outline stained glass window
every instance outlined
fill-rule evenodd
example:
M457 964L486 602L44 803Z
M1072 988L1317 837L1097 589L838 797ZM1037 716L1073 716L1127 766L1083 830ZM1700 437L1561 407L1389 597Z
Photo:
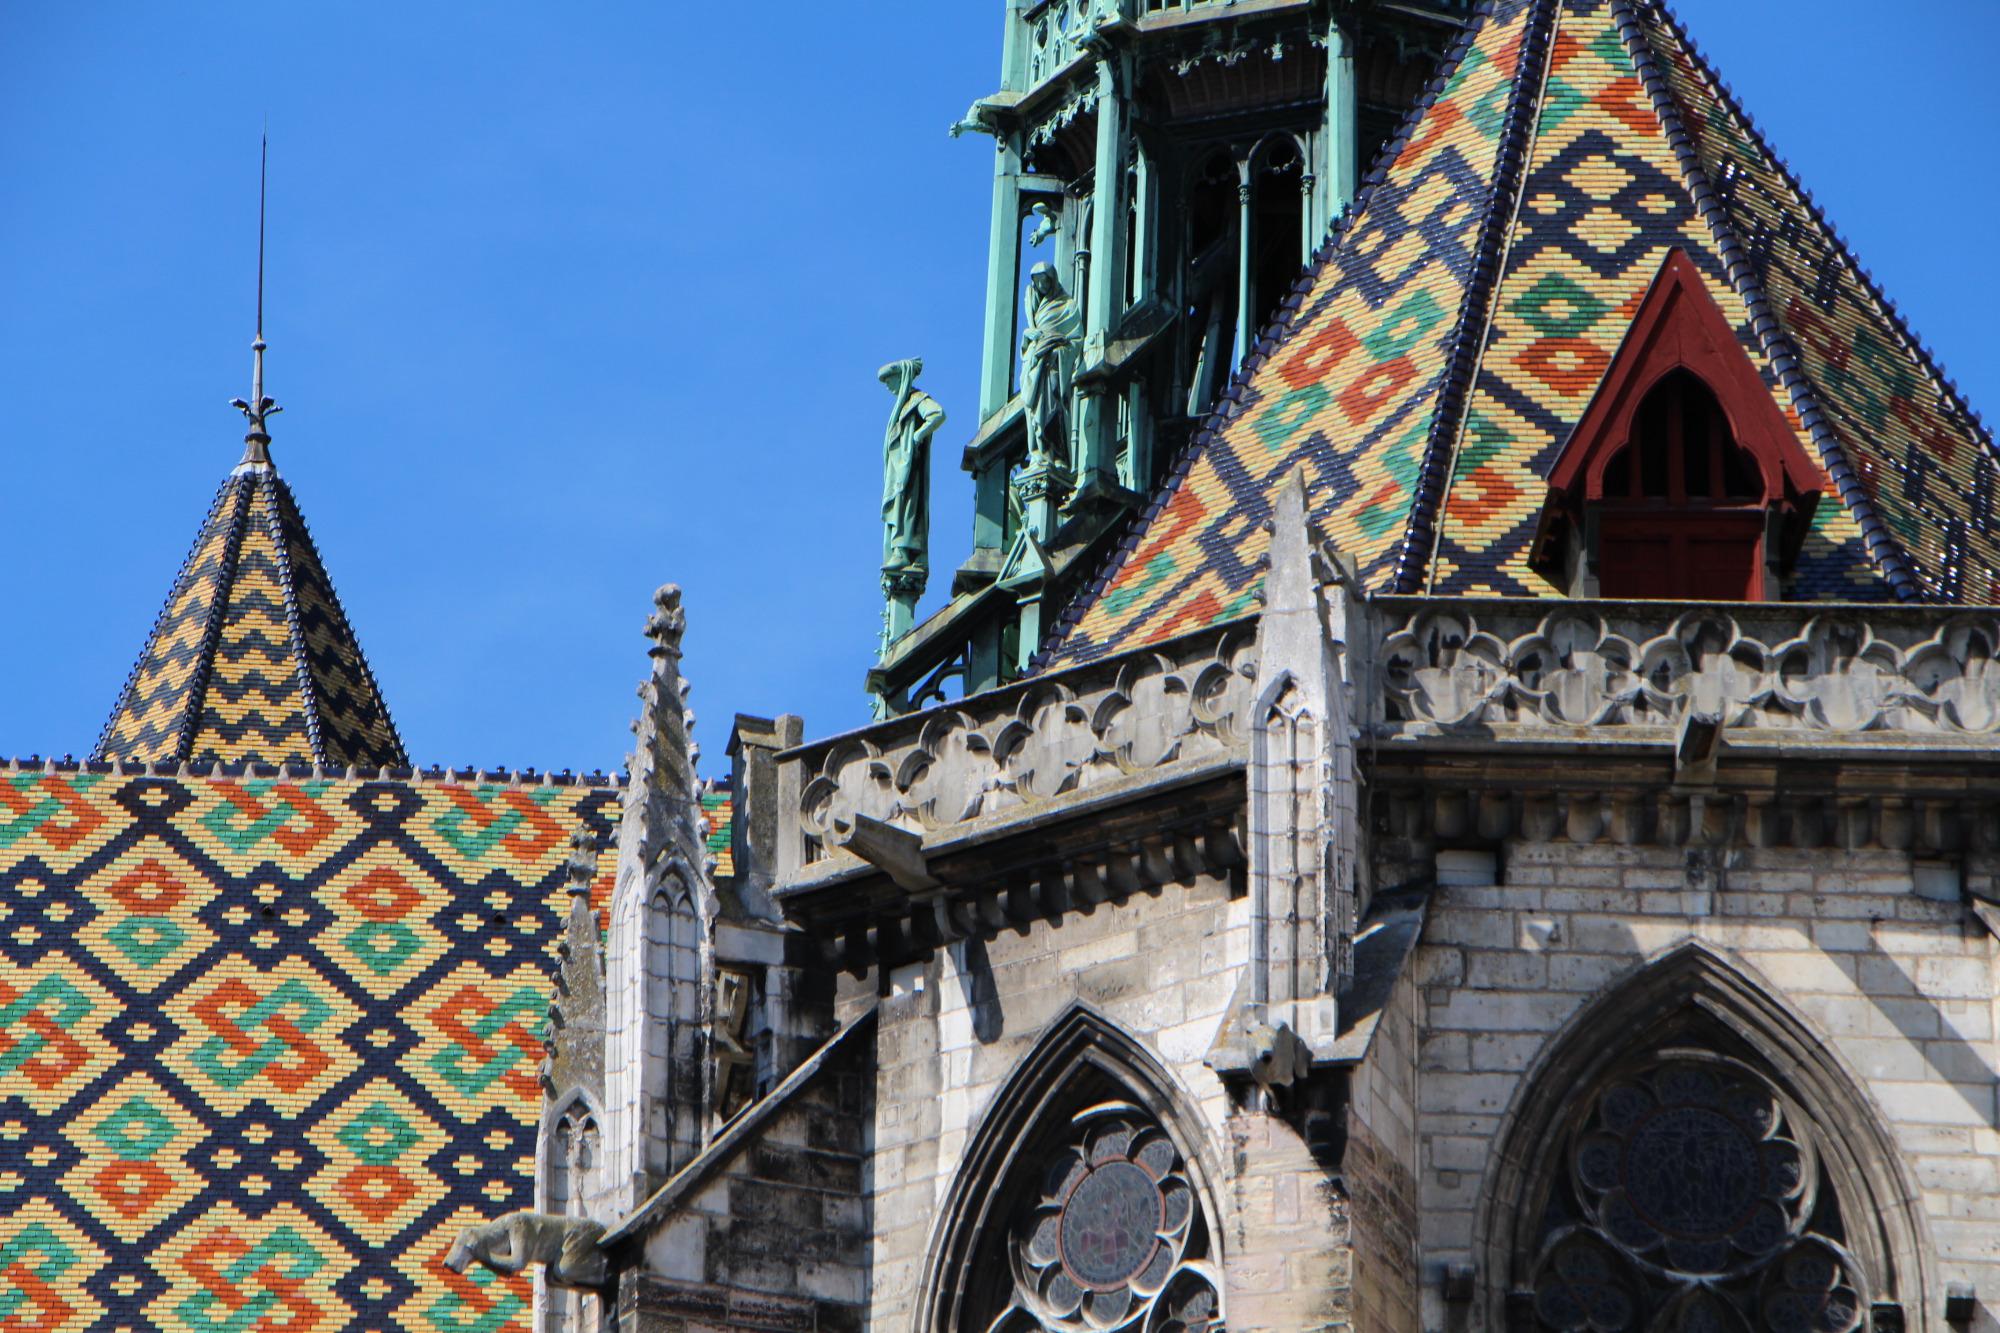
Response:
M1534 1327L1561 1333L1846 1333L1863 1328L1867 1317L1860 1262L1845 1248L1838 1200L1827 1183L1805 1118L1769 1080L1739 1061L1699 1052L1677 1052L1639 1060L1587 1093L1558 1155L1533 1276Z
M1122 1101L1095 1105L1077 1113L1026 1197L1007 1238L1005 1259L1013 1278L1004 1309L975 1327L1004 1333L1223 1333L1218 1275L1208 1260L1208 1234L1186 1165L1171 1138L1142 1109Z

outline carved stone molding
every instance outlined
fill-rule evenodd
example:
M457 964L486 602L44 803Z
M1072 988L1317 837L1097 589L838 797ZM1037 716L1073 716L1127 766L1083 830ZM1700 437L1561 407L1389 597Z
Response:
M2000 852L2000 803L1984 797L1950 793L1929 797L1759 790L1752 792L1659 787L1590 791L1560 790L1560 777L1552 773L1540 783L1519 775L1504 785L1485 788L1402 785L1391 780L1377 805L1376 832L1403 840L1496 844L1508 840L1635 846L1881 849L1928 855Z
M1024 932L1038 920L1058 921L1072 911L1088 911L1101 904L1122 904L1135 895L1175 884L1190 885L1203 876L1226 877L1240 871L1247 861L1242 834L1233 818L1213 816L1074 856L1052 851L1040 865L997 869L990 873L952 877L956 882L932 891L873 901L865 909L829 913L781 889L795 917L813 929L825 960L859 975L874 965L892 966L923 958L959 940L993 935L1006 928Z
M1008 688L790 752L783 758L789 777L778 899L789 917L818 936L829 958L853 970L920 957L956 940L1028 924L1199 877L1232 875L1244 865L1241 782L1255 678L1254 642L1247 626L1190 635L1157 648Z
M806 752L807 774L795 818L807 866L849 843L858 816L934 840L959 825L1029 814L1060 800L1106 784L1241 750L1254 669L1248 632L1210 634L1121 659L1107 671L1067 673L856 733Z
M1378 640L1384 721L1427 725L1445 732L1672 727L1689 711L1719 716L1724 729L1848 734L1891 733L1988 738L2000 733L2000 618L1991 610L1918 614L1887 608L1824 609L1803 605L1694 608L1628 603L1419 602L1398 598Z

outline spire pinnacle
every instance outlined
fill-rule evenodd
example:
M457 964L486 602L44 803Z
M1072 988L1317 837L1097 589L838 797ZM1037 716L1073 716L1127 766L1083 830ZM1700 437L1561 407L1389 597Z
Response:
M268 172L268 134L266 130L260 146L259 233L257 272L256 329L253 345L253 381L250 399L233 399L231 405L243 413L249 424L244 455L239 466L270 465L267 418L283 410L264 391L264 354L267 345L263 333L263 316L265 261L265 209Z

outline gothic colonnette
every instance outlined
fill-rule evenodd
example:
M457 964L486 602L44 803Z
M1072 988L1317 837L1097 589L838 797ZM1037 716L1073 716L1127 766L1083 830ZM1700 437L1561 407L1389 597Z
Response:
M260 375L247 439L92 759L0 772L0 1330L908 1330L912 1333L1185 1333L1254 1330L1763 1333L2000 1329L2000 601L1995 442L1659 0L1004 0L1003 77L954 130L990 139L996 163L980 402L956 438L913 358L884 366L883 635L866 729L810 739L799 717L735 718L726 783L696 779L677 588L657 594L630 770L620 777L413 771L270 448ZM929 617L930 451L954 437L975 482L974 551Z

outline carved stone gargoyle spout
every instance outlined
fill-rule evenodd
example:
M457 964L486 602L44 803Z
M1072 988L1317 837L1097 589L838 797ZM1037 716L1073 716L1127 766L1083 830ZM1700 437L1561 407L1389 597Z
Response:
M462 1273L474 1262L503 1275L514 1275L535 1264L543 1265L548 1286L597 1293L609 1286L610 1266L598 1243L604 1233L603 1225L589 1220L519 1211L489 1222L468 1227L459 1233L444 1261L453 1272Z

